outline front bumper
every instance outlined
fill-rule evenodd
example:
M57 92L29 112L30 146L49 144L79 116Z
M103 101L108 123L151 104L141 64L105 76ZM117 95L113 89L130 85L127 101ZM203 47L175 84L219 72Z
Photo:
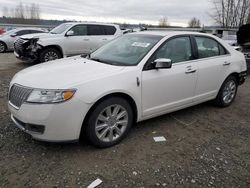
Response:
M35 49L31 48L31 44L35 42L33 41L36 39L31 39L33 40L18 38L14 43L14 53L17 58L22 60L23 61L33 62L39 59L39 54L38 52L40 48L40 46Z
M12 115L11 114L11 118L14 123L15 123L18 128L27 133L32 134L43 134L45 129L45 126L41 125L28 124L21 121L16 118Z
M39 57L29 54L31 55L24 54L20 51L18 51L14 49L14 53L15 57L23 61L28 62L33 62L39 59L37 58Z
M34 104L24 103L18 110L9 102L8 106L11 113L11 117L16 126L27 133L31 135L34 139L43 141L56 142L67 142L74 141L79 139L82 126L84 118L90 107L90 104L87 104L76 98L72 98L72 99L63 103L55 104ZM43 130L37 131L37 129L32 129L28 126L33 124L35 128L38 126L45 128Z

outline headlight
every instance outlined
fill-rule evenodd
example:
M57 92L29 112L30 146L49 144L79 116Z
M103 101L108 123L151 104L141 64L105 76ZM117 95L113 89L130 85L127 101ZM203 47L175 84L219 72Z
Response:
M58 103L66 101L72 98L76 91L77 90L44 90L34 89L31 93L26 101L26 102L31 103L46 103L44 104L53 103Z

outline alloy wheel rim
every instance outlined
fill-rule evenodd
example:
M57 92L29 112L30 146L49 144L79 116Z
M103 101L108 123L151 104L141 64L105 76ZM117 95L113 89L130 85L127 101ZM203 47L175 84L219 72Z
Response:
M235 81L231 80L232 81L227 82L224 88L223 93L223 101L227 104L231 103L235 96L236 92L236 85Z
M120 105L113 105L106 107L98 116L95 125L95 131L98 138L100 140L104 142L112 142L116 140L121 137L124 133L128 125L128 113L125 108Z
M5 48L4 44L2 43L0 43L0 52L4 52Z
M52 51L48 52L47 52L44 57L45 62L53 60L58 59L58 57L57 53L56 53Z

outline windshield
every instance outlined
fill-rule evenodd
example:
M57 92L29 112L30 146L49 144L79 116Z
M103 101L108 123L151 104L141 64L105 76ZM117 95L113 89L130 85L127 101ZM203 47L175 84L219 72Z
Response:
M124 66L133 66L138 64L142 59L162 37L161 36L142 34L130 34L123 36L112 41L106 45L105 45L93 53L91 55L91 59L94 60L105 63L110 64Z
M62 24L58 26L51 30L50 33L55 34L60 34L67 30L68 28L72 26L72 24Z

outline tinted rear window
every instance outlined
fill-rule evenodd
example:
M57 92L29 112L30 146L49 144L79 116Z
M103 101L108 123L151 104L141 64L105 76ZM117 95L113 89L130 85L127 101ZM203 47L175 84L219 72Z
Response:
M35 33L44 33L44 31L36 30L30 30L29 32L30 34Z
M113 26L103 26L105 30L106 35L114 35L116 31L116 28Z
M90 25L86 26L88 27L88 35L105 35L104 27L100 25Z

